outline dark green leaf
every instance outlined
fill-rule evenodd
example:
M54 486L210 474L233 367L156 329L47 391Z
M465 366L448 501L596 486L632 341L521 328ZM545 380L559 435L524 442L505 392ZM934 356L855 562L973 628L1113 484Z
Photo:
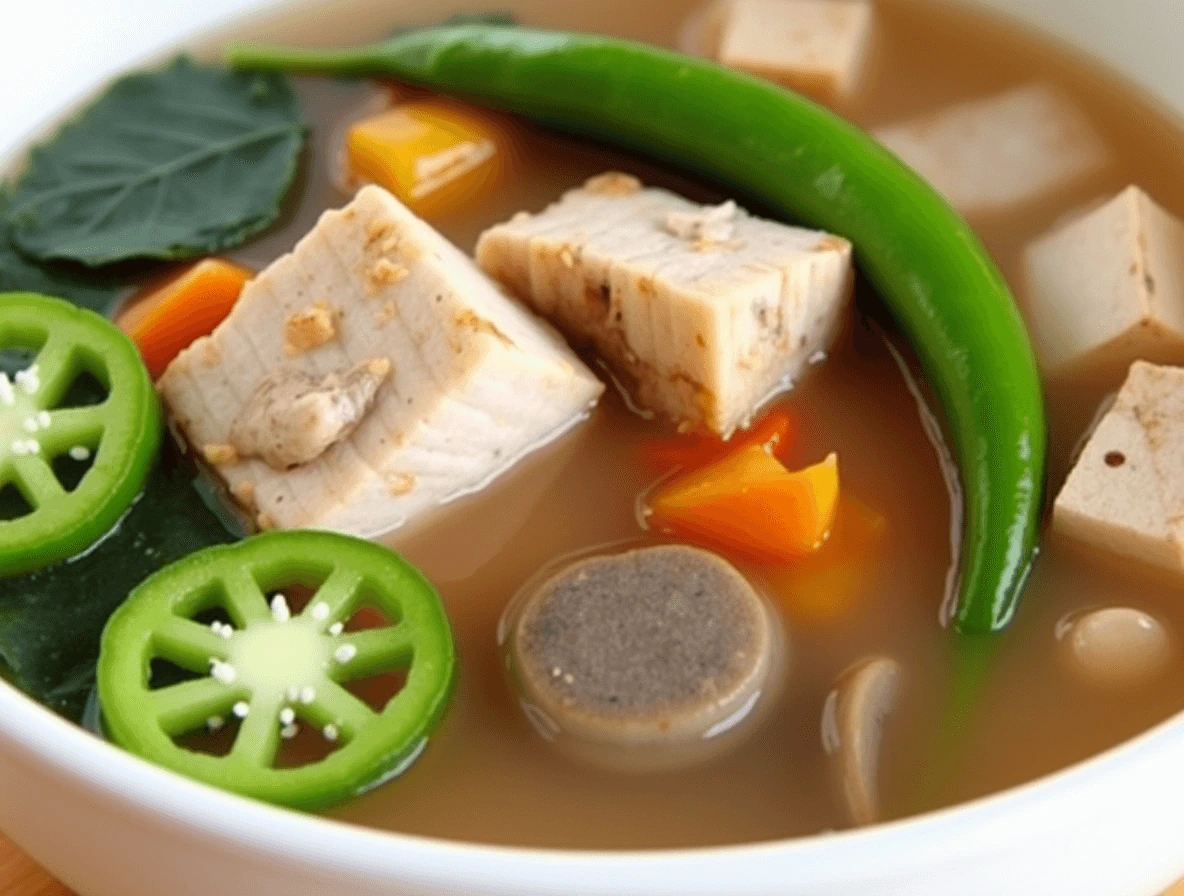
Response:
M184 259L227 250L268 226L277 217L281 200L292 182L305 131L295 96L283 77L230 71L179 57L164 68L122 77L47 142L34 148L6 212L12 240L20 251L40 261L69 260L96 267L130 259Z
M111 280L84 269L75 270L74 266L37 264L19 253L12 243L6 230L0 220L0 292L35 292L62 298L100 313L108 313L120 290ZM0 194L0 219L2 219L7 199Z
M118 527L86 555L24 576L0 580L0 670L20 688L58 713L78 719L93 683L101 633L109 617L133 588L161 567L204 547L234 540L193 487L195 472L169 442L141 497Z

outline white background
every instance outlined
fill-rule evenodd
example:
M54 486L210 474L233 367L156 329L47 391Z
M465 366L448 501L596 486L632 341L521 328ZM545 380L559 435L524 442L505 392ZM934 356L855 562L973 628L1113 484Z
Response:
M261 6L261 0L0 0L0 157L6 154L17 140L78 95L90 91L104 77L192 32L253 6Z

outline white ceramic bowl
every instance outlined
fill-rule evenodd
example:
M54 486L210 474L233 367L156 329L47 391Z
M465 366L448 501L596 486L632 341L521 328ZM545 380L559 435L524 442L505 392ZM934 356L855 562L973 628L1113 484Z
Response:
M695 851L604 854L497 849L377 833L240 799L169 774L93 738L0 683L0 829L83 896L181 896L185 894L459 896L916 896L1156 896L1184 872L1184 717L1179 717L1105 755L1030 785L954 809L866 830L758 846ZM1184 110L1184 79L1179 77L1178 51L1184 44L1182 0L976 0L1004 12L1019 15L1103 57L1179 110Z

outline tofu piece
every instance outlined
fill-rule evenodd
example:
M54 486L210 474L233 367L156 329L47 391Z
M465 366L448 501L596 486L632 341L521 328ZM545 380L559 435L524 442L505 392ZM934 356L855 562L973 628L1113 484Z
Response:
M873 135L931 183L963 214L998 212L1070 186L1099 171L1107 161L1107 148L1086 118L1066 97L1049 85L1037 83L941 109L916 119L875 129Z
M1090 438L1054 505L1053 529L1110 554L1184 575L1184 368L1136 362L1110 411L1104 415Z
M706 208L662 189L645 189L631 176L611 173L595 178L536 216L524 213L483 233L477 248L478 265L559 327L575 343L595 348L640 404L688 428L703 428L725 436L744 425L770 396L789 387L816 355L829 347L848 305L853 282L851 245L844 239L752 217L732 203Z
M1041 366L1051 376L1073 371L1120 379L1136 359L1184 364L1184 225L1134 185L1109 202L1035 240L1024 252L1024 296L1029 324Z
M730 0L725 7L717 57L722 64L773 80L797 91L822 100L846 99L855 91L865 70L873 28L873 6L870 0Z
M345 209L327 212L293 250L248 283L230 315L211 335L192 344L167 370L158 385L177 425L191 443L215 460L232 493L256 512L261 526L319 528L373 537L405 524L444 502L482 487L528 452L558 437L588 415L604 388L555 331L501 291L468 258L382 188L366 186ZM285 405L309 417L309 440L296 446L292 422L282 416ZM314 328L317 334L293 350L293 334L307 332L309 319L332 323ZM269 437L294 443L265 451Z

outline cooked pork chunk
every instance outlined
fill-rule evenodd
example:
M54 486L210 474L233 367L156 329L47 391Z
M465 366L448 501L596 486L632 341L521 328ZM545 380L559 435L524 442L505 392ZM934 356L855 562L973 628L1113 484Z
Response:
M745 423L769 396L801 373L812 357L829 346L848 303L852 278L850 244L839 238L753 217L731 203L705 208L662 189L645 189L628 175L610 174L597 177L536 216L523 214L484 233L477 248L478 264L578 342L594 346L643 405L685 425L727 434Z
M604 388L555 332L497 289L470 260L384 190L368 186L344 209L327 213L297 247L248 284L234 310L217 330L182 353L161 378L161 392L185 436L214 462L236 496L252 504L263 526L328 528L371 537L400 525L442 502L478 487L533 448L556 437L587 415Z

